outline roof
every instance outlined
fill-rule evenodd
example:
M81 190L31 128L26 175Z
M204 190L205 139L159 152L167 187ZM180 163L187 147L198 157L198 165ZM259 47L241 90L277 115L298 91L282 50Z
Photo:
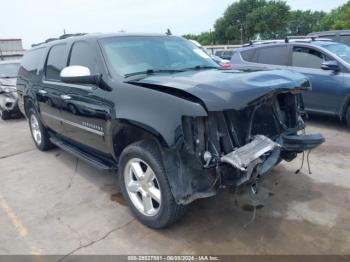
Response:
M340 33L340 34L344 33L346 34L350 34L350 30L330 30L330 31L314 32L308 34L308 36L313 36L322 35L327 36L327 35Z
M298 38L296 39L280 40L265 40L253 42L250 43L245 45L241 48L237 48L236 50L246 50L252 48L265 47L279 45L292 44L296 43L310 45L310 46L314 45L319 46L323 46L331 44L335 42L330 39L320 39L302 38Z
M132 36L140 36L138 37L146 36L150 37L163 36L170 36L165 34L145 33L132 33L120 32L118 33L91 33L87 34L83 33L73 34L67 34L63 35L58 38L50 38L45 41L41 43L31 45L33 46L31 47L36 47L41 46L39 47L46 46L50 46L57 43L64 42L68 39L70 40L72 39L77 40L98 39L106 38L111 37Z

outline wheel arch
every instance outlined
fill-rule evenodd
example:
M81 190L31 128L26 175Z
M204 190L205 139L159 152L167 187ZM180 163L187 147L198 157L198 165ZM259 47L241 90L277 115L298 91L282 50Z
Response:
M35 105L32 99L33 98L28 97L30 96L26 96L23 98L24 110L25 116L28 118L29 109L32 107L36 110Z
M140 123L126 123L126 121L121 120L119 124L115 125L116 128L114 128L112 134L112 138L113 152L116 159L118 159L123 150L129 145L136 142L143 140L150 140L155 142L159 150L163 148L168 148L168 145L165 140L163 136L155 130L150 127L143 125Z

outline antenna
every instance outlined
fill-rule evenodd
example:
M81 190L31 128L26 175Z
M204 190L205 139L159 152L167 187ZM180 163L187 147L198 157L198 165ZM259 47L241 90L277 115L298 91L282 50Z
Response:
M166 35L172 35L172 33L169 28L168 28L166 32Z

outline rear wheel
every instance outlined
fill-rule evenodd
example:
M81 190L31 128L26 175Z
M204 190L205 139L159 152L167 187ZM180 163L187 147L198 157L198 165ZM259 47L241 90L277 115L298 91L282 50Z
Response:
M348 126L349 128L350 126L350 105L347 110L345 120L346 118L346 122Z
M10 119L10 115L8 111L5 111L0 109L0 117L2 120L6 120Z
M35 110L31 108L28 115L30 129L31 131L32 137L37 148L42 151L46 151L52 148L54 146L53 145L50 141L48 132L41 122Z
M122 153L119 164L119 181L122 192L130 207L135 216L144 224L152 228L163 228L177 221L184 214L185 206L176 203L172 194L158 148L152 141L141 141L128 146Z

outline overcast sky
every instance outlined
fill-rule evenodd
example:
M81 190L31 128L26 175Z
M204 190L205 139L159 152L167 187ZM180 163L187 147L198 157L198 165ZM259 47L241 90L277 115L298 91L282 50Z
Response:
M173 34L180 35L188 33L199 33L211 29L216 19L222 15L227 6L236 0L57 0L53 1L45 0L1 0L0 38L18 37L23 39L24 48L29 48L32 43L40 42L51 37L56 37L62 34L64 28L67 33L84 32L115 32L121 30L132 32L148 32L163 33L168 28L172 29ZM328 11L348 1L344 0L286 0L293 9L307 9Z

